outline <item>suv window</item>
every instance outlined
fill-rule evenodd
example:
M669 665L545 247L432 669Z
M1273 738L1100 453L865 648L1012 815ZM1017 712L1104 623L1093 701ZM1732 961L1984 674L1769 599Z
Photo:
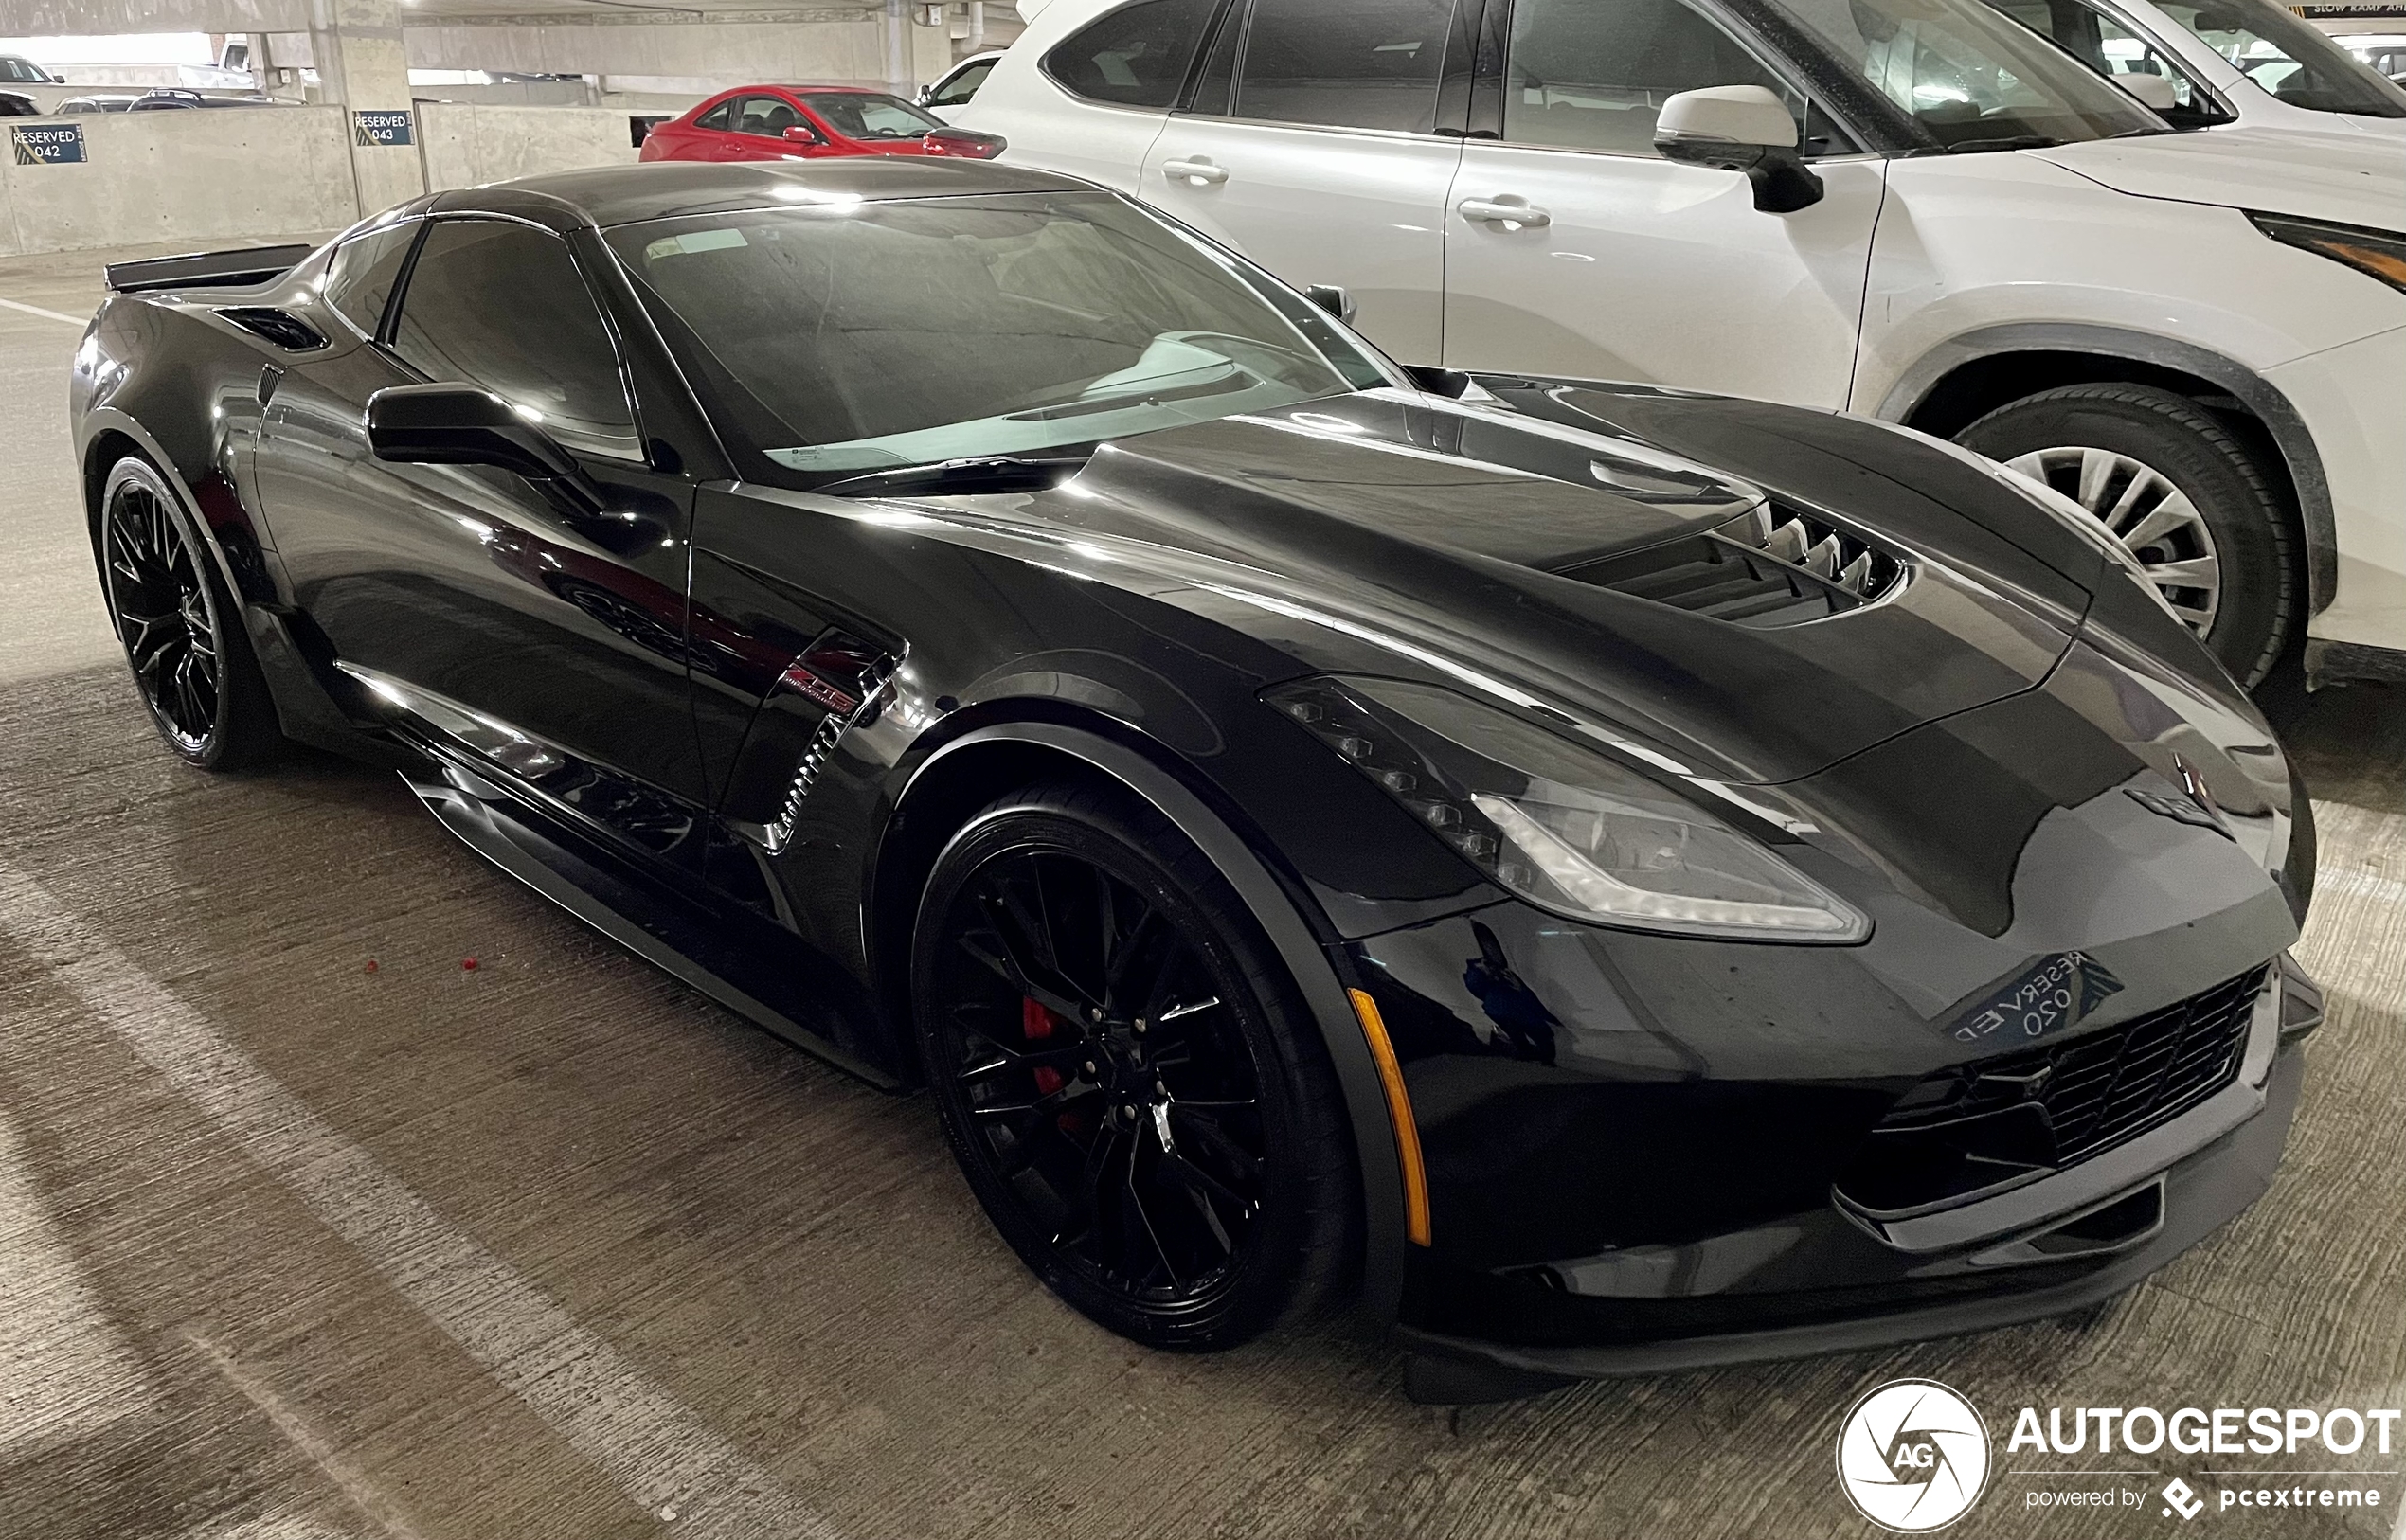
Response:
M558 236L527 225L492 220L447 220L432 224L410 273L390 346L393 351L434 382L464 382L490 388L569 443L616 455L634 457L636 438L615 351L595 302Z
M324 290L326 301L365 335L376 336L389 296L399 278L409 250L422 228L421 222L411 220L370 230L343 242L332 255Z
M695 127L723 132L732 129L734 112L739 102L731 99L717 106L695 120Z
M929 98L928 106L956 106L968 103L993 69L995 61L985 60L972 64L962 69Z
M46 72L25 59L14 56L0 56L0 81L15 83L52 83Z
M1267 121L1429 134L1433 129L1453 9L1452 0L1254 0L1243 25L1242 60L1237 64L1230 116ZM1232 15L1215 55L1226 54L1239 24Z
M1091 24L1054 47L1041 62L1044 72L1069 92L1099 102L1165 110L1174 102L1218 0L1140 0Z
M2160 116L2179 127L2191 128L2230 122L2234 116L2221 109L2181 64L2112 17L2078 0L1989 0L1998 9L2028 27L2049 37L2101 74L2112 77L2145 74L2161 76L2173 83L2175 106L2157 109Z
M1682 91L1726 85L1761 85L1784 97L1803 122L1804 99L1729 34L1679 0L1519 0L1514 9L1507 57L1502 132L1508 142L1651 156L1659 109L1669 97Z

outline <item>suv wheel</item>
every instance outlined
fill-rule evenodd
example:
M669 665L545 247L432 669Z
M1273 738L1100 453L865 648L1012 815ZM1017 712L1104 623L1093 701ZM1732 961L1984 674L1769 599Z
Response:
M2269 675L2291 636L2301 602L2291 516L2277 490L2280 478L2260 454L2206 408L2184 397L2144 386L2097 383L2063 387L2030 396L1989 413L1958 435L1958 442L2038 479L2086 508L2132 553L2174 608L2235 678L2252 689Z
M914 935L913 1009L924 1066L950 1144L976 1195L1012 1248L1066 1301L1110 1330L1151 1346L1204 1352L1229 1347L1339 1297L1356 1250L1356 1167L1335 1078L1317 1030L1273 951L1211 861L1145 803L1068 780L1004 797L971 819L937 858Z

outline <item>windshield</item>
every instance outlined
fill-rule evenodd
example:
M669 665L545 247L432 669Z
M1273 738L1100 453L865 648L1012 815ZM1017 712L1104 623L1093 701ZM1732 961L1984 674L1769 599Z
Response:
M1383 370L1308 301L1107 193L1064 193L871 203L835 197L795 206L641 223L610 231L609 243L685 331L743 434L771 464L817 482L861 472L972 457L1041 454L1391 383Z
M2021 149L2168 130L2163 121L2058 47L1978 0L1768 0L1770 8L1797 28L1845 75L1865 85L1909 121L1913 134L1928 147L1956 152Z
M2160 9L2210 45L2273 97L2292 106L2322 112L2387 117L2406 117L2406 94L2309 24L2267 0L2158 0Z
M826 124L846 138L872 140L915 139L946 125L917 107L891 96L861 93L808 93L799 98Z

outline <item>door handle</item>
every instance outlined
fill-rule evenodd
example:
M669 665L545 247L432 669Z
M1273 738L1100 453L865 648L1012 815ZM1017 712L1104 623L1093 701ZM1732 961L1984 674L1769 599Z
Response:
M1174 179L1184 179L1197 187L1221 184L1229 181L1230 171L1206 158L1198 158L1174 159L1164 162L1162 168L1165 174Z
M1502 224L1518 228L1535 228L1551 224L1551 216L1548 211L1520 201L1492 200L1473 198L1463 200L1458 206L1458 212L1471 221Z

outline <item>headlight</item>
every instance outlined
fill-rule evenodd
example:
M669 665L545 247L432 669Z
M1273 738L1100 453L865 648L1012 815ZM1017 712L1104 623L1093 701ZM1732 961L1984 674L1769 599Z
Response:
M1752 839L1640 773L1507 713L1432 686L1374 679L1321 677L1275 687L1264 698L1311 731L1498 885L1553 912L1594 923L1760 940L1853 942L1871 934L1868 918Z
M2278 242L2316 253L2349 265L2397 290L2406 291L2406 235L2341 224L2317 222L2250 211L2249 218L2262 233Z

